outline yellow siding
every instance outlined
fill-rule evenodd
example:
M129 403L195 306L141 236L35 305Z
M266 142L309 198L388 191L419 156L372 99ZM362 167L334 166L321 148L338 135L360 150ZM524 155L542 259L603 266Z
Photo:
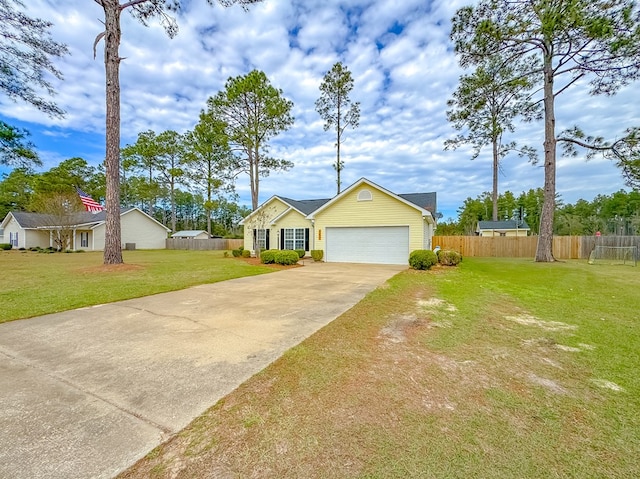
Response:
M297 211L292 210L278 220L277 225L276 225L278 229L283 228L311 228L311 221L307 219Z
M309 245L310 249L314 249L310 246L312 245L311 237L313 233L311 221L306 218L296 210L291 210L278 220L276 225L272 225L270 236L270 249L280 249L280 230L283 228L310 228L310 238Z
M315 215L315 230L311 248L325 250L326 227L394 226L409 226L409 251L425 248L425 234L424 230L426 226L420 211L381 191L367 184L363 184L344 196L324 210ZM372 199L368 201L358 201L358 193L363 190L369 190L372 195Z

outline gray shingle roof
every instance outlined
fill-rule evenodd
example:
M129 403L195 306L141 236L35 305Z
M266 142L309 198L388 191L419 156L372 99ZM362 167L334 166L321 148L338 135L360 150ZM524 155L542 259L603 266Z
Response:
M11 213L22 228L35 228L42 227L57 226L57 219L55 215L40 213L15 211ZM80 225L93 225L99 223L104 222L106 218L106 212L102 211L95 214L87 211L75 214L69 224ZM121 208L121 214L131 209L132 208Z
M436 195L435 191L430 193L421 193L399 194L398 196L409 202L429 211L434 215L436 211ZM280 196L276 196L281 200L300 211L306 215L310 214L331 200L328 199L295 200Z
M203 233L207 234L207 231L203 230L182 230L170 235L173 237L194 237L199 235Z
M398 194L398 196L422 208L427 210L433 214L431 215L435 215L436 211L436 192L430 192L428 193L420 193Z
M529 226L524 221L517 225L517 222L513 220L506 221L478 221L478 229L485 230L494 230L519 229L529 229Z
M300 211L306 215L311 213L319 208L329 201L331 199L321 199L299 200L295 200L281 196L277 196L278 198Z

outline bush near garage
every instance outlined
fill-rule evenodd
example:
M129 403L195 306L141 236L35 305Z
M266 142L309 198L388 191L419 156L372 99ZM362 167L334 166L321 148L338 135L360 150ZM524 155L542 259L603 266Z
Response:
M323 257L323 250L311 250L310 253L312 258L315 262L319 262L322 261Z
M436 253L430 250L415 250L410 254L409 259L409 264L413 269L420 270L428 270L434 265L438 263L438 259Z
M462 260L462 256L459 252L452 250L439 250L437 253L438 262L443 265L448 266L455 266L459 264Z
M277 251L274 258L274 263L282 265L292 265L297 264L300 258L296 252L292 250L280 250L282 251Z

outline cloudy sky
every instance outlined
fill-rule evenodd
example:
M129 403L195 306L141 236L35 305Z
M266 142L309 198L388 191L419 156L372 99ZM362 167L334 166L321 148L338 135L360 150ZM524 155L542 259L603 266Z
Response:
M396 193L438 192L438 209L446 218L455 216L464 199L491 190L491 162L488 151L472 162L470 150L443 151L443 142L456 134L446 119L447 103L461 73L449 39L451 17L469 0L268 0L245 11L238 7L209 6L205 0L188 0L177 17L179 36L170 40L156 21L145 27L123 13L121 57L122 113L122 145L134 143L139 132L151 129L158 133L170 129L183 132L193 127L207 99L222 89L227 79L259 68L294 104L295 125L272 142L272 155L292 161L296 166L289 171L273 174L261 181L260 202L276 194L298 199L332 197L336 191L334 134L325 131L314 106L322 78L335 62L341 61L351 70L356 84L350 98L361 103L360 127L346 131L342 148L344 187L363 176ZM71 55L57 62L65 81L55 81L57 104L67 111L65 119L50 119L28 105L15 103L0 95L0 119L29 130L47 169L68 158L79 156L96 165L104 160L104 67L101 43L94 61L92 48L95 37L102 31L102 9L92 0L28 0L28 14L54 22L53 37L69 46ZM588 132L614 139L627 127L639 123L637 103L640 83L635 83L613 97L589 97L587 87L579 85L557 98L558 131L578 124ZM563 200L572 203L581 198L591 200L598 194L609 194L624 187L619 171L605 159L559 158L557 190ZM543 169L514 156L503 161L499 189L518 193L543 185ZM513 139L541 150L543 131L542 122L521 126ZM249 178L242 176L236 181L242 204L250 205Z

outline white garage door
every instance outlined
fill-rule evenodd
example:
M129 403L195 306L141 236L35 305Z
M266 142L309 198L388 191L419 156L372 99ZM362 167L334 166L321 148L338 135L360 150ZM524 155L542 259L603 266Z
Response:
M409 226L400 226L398 227L364 227L326 228L326 242L325 261L330 262L374 263L383 264L407 264L409 253Z

